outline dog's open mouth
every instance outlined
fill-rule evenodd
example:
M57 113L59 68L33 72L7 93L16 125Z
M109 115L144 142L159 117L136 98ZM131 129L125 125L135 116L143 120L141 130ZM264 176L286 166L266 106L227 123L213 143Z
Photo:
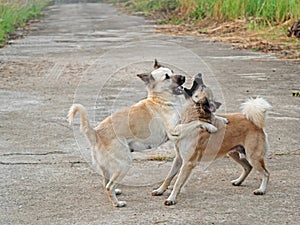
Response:
M178 95L180 95L184 93L184 88L181 86L176 86L178 87L174 87L173 90L173 94Z
M178 95L180 95L184 93L184 88L180 85L183 85L185 82L185 76L180 75L176 75L172 77L174 83L175 82L178 86L173 88L173 94Z

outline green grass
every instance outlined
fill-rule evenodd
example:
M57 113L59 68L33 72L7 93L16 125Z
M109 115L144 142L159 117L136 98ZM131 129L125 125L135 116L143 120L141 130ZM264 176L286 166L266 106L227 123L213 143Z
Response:
M139 11L141 11L145 9L148 11L153 12L170 11L176 9L178 6L178 2L173 0L163 0L159 1L155 0L137 0L137 3L135 9ZM130 0L129 3L130 5Z
M177 18L178 20L183 18L187 20L194 20L196 21L206 19L222 22L240 19L244 19L250 22L253 27L258 26L271 26L281 24L289 20L295 21L300 19L300 0L127 0L125 6L139 12L141 11L148 14L163 12L169 12L169 16ZM115 2L118 0L112 0Z
M10 33L15 31L17 27L21 27L25 25L28 20L40 17L42 9L48 5L49 5L49 1L44 0L38 1L21 1L23 0L15 1L0 1L0 46L4 45Z
M184 5L185 6L180 8L180 10L188 13L183 13L188 17L193 17L197 19L202 19L206 18L222 22L227 21L241 19L245 19L249 21L253 21L260 25L266 26L270 26L283 23L289 20L296 20L300 18L300 0L212 0L208 1L204 0L188 0L189 4L187 7L187 1L183 0L179 0L180 5ZM189 5L194 5L194 10L190 13Z
M145 14L145 15L149 15L157 13L166 13L171 12L177 8L179 7L179 1L175 0L129 0L124 3L123 3L126 8L131 10L135 12L141 12ZM119 0L111 0L109 1L113 3L123 2L125 1Z

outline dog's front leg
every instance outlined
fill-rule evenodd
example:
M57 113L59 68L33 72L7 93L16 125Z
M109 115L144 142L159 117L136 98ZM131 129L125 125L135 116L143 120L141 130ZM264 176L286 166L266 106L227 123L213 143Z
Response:
M229 122L229 120L227 118L219 116L215 116L215 120L219 120L223 122L223 124L228 124Z
M189 123L183 124L179 124L173 129L169 127L171 126L167 126L167 135L169 139L173 142L177 141L177 140L181 139L190 134L190 132L192 132L200 127L202 127L202 122L201 122L197 120Z
M176 146L175 145L176 151L176 156L173 162L172 167L164 181L161 186L157 189L152 191L152 196L159 196L163 194L166 191L175 175L176 175L181 167L182 163L182 159L179 153L178 147Z
M201 122L201 127L205 129L210 133L214 133L217 132L218 129L213 125L209 123L205 122Z

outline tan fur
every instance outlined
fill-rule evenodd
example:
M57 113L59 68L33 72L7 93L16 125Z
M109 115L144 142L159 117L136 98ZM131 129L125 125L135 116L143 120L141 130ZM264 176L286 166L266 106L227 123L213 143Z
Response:
M259 140L265 140L265 135L263 130L257 127L254 123L247 119L244 115L238 113L226 114L220 116L227 118L229 122L226 126L222 123L213 124L218 128L218 132L211 134L207 132L201 132L199 136L198 144L195 151L205 151L205 155L209 156L210 154L214 154L217 147L219 150L215 156L216 159L223 157L236 146L241 145L247 147L248 143L252 143L251 145L255 147L249 151L255 150L258 147L257 144L261 144ZM209 141L218 144L218 141L214 142L214 140L218 140L218 135L222 133L224 136L221 146L213 145L215 144L208 144ZM201 157L196 160L201 161ZM264 156L264 152L260 152L263 154Z
M178 112L182 112L182 100L181 93L182 87L180 87L184 82L184 77L179 75L174 75L170 69L159 67L150 74L140 74L137 76L145 82L148 92L147 98L126 109L117 112L100 122L98 126L94 128L90 126L85 108L79 104L75 104L71 107L68 115L68 119L71 124L77 111L80 113L80 124L81 130L91 144L93 161L102 173L103 177L103 183L108 195L114 206L121 207L125 206L126 202L118 200L117 195L121 192L115 188L127 173L131 164L131 151L141 151L152 148L155 148L167 141L169 136L168 132L174 128L178 124L179 120Z
M179 138L176 144L176 149L177 153L170 171L162 185L157 189L152 192L152 195L161 195L167 189L175 175L178 174L174 187L171 194L165 202L165 205L171 205L175 204L177 195L189 176L192 170L199 161L211 161L228 155L235 161L242 166L243 170L241 176L237 179L232 181L232 185L240 185L248 175L253 167L262 175L262 182L259 189L255 190L254 194L260 195L265 193L269 177L269 173L266 169L264 161L264 157L268 146L267 136L261 126L265 123L265 112L272 107L264 100L260 99L258 104L254 101L248 102L247 109L243 108L243 114L239 113L225 114L220 116L227 118L229 123L225 125L222 121L218 119L214 120L213 124L218 128L217 132L211 134L202 129L194 129L193 133L189 130L189 135L181 135L185 138ZM182 123L186 123L197 119L197 111L193 109L191 104L183 117ZM239 152L245 148L246 158L241 158ZM259 114L260 116L254 116Z

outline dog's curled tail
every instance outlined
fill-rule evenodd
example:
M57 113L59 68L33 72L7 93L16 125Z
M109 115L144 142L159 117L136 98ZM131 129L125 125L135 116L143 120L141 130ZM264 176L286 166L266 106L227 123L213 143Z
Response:
M261 128L261 129L265 127L265 125L266 115L267 111L272 109L272 106L265 100L262 98L258 97L254 99L252 98L249 99L241 105L242 113L243 114L245 115L247 119L251 120L257 127Z
M75 116L78 111L80 114L80 128L81 130L85 135L89 141L91 145L94 145L96 143L97 135L96 131L90 125L89 121L87 117L87 113L85 107L80 104L73 104L70 109L67 117L70 125L72 124Z

